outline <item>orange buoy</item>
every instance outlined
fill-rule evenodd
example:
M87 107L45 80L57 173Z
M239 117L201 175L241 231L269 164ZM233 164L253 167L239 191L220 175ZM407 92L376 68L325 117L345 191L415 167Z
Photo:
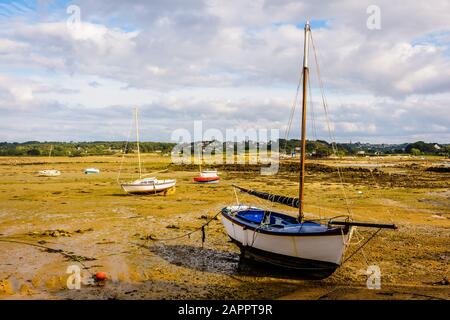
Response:
M106 273L104 272L97 272L95 275L95 277L97 281L101 281L106 280Z

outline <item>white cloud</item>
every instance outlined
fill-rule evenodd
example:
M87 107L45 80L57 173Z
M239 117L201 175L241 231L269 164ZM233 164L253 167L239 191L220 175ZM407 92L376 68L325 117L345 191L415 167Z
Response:
M0 79L0 110L37 110L51 114L51 127L46 119L35 121L33 112L20 114L24 126L33 127L33 131L24 130L15 136L10 134L7 122L20 117L9 111L0 122L0 135L15 140L45 139L68 137L76 131L80 139L106 139L115 137L128 124L122 117L131 106L139 105L152 115L147 135L167 140L174 125L188 127L195 119L207 119L211 126L219 127L253 125L285 128L298 79L302 52L303 31L300 26L307 16L325 27L313 29L314 40L329 99L330 115L339 139L348 140L352 135L364 141L409 141L419 138L447 142L450 138L449 97L450 93L449 6L447 1L402 2L379 1L382 18L381 30L371 31L366 28L366 9L371 1L348 1L337 4L332 1L305 2L301 1L181 1L136 1L131 4L120 1L79 1L82 23L78 29L67 29L65 8L46 19L13 19L0 25L0 66L6 76ZM318 135L327 138L325 118L319 111L320 97L314 88ZM317 86L316 70L310 70L313 87ZM298 135L298 122L294 126L293 133ZM84 130L76 130L77 124Z

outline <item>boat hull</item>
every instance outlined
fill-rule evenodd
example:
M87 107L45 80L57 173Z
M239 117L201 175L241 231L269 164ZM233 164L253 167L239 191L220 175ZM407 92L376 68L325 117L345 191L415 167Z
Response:
M222 211L222 222L226 232L233 242L237 244L241 250L243 257L285 268L295 270L302 276L316 278L324 278L330 275L340 266L347 244L351 238L352 228L337 228L324 232L301 233L289 232L282 233L266 231L262 228L254 228L237 219L223 210Z
M43 170L38 172L38 176L45 177L53 177L60 176L61 174L61 172L57 170Z
M217 175L216 177L195 177L194 180L195 182L200 183L218 183L220 179Z
M89 169L85 169L84 172L86 174L99 174L100 172L100 170L99 169L91 168L87 168Z
M332 263L287 256L266 251L248 246L244 246L239 242L231 238L231 241L237 245L241 252L241 258L242 258L269 266L271 266L293 272L296 276L300 276L305 279L318 279L316 280L324 279L333 274L340 265Z
M121 184L122 189L126 192L128 193L137 194L154 194L164 192L176 186L176 181L174 180L163 180L153 184Z

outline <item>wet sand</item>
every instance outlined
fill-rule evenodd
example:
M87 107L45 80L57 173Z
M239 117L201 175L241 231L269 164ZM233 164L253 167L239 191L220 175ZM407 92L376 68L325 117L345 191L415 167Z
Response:
M136 196L123 194L116 181L120 158L112 156L74 158L54 158L51 165L46 158L0 158L0 279L0 299L322 299L449 299L450 256L450 173L426 171L428 167L442 163L444 159L387 159L388 166L375 165L376 171L356 170L354 163L361 159L345 160L352 164L347 172L342 166L346 193L344 197L337 173L321 169L320 165L334 167L338 161L312 161L319 166L310 168L307 179L307 210L309 217L330 217L346 213L346 201L350 204L355 219L374 222L395 222L400 228L396 231L383 231L328 279L317 281L302 280L290 274L240 260L238 250L228 239L219 220L212 220L206 230L206 242L202 245L200 231L188 237L166 241L151 240L176 237L198 228L217 213L220 208L236 202L231 184L236 183L263 190L294 195L298 186L295 172L283 169L277 176L262 176L256 171L238 170L234 167L219 167L221 183L213 185L198 185L191 182L196 173L195 168L170 166L169 172L158 174L158 178L177 178L176 193L165 196ZM88 279L98 271L106 272L108 279L103 283L83 284L80 290L68 290L66 269L71 265L80 265L83 276ZM369 290L366 286L368 265L378 265L381 270L381 290ZM169 166L170 158L153 155L144 155L146 173ZM44 178L35 176L36 171L49 168L62 171L61 177ZM241 202L286 210L240 194ZM122 174L123 179L134 173L135 159L128 158ZM82 169L95 166L101 170L100 175L83 175ZM355 241L368 237L373 231L360 229ZM358 247L356 243L350 247L349 254Z

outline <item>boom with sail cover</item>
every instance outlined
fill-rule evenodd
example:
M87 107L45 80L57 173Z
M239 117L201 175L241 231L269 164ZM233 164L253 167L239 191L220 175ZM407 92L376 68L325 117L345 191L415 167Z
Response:
M288 197L280 195L273 194L244 188L236 185L231 185L235 188L250 195L252 195L262 199L281 204L293 207L295 208L299 208L299 198ZM370 227L374 228L391 229L397 229L397 226L394 224L385 224L365 222L344 221L340 221L331 219L329 222L330 225L353 226Z
M248 189L234 185L232 186L239 190L246 193L257 197L263 199L273 202L290 206L295 208L299 208L299 199L297 198L290 197L274 194Z

